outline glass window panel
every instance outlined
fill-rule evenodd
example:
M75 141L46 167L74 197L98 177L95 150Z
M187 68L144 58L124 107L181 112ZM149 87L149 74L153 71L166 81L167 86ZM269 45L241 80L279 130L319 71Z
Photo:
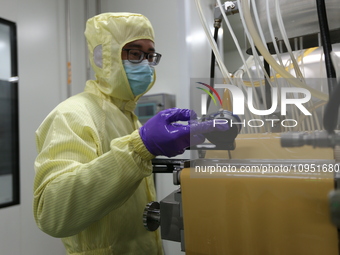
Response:
M1 55L0 62L0 79L5 80L9 80L7 79L11 77L11 59L10 32L10 28L8 25L0 24L0 57Z
M15 23L5 20L0 18L0 102L0 207L4 207L20 203L19 202L19 149L18 126L18 81L11 82L9 78L17 76L17 56L16 33L16 27Z

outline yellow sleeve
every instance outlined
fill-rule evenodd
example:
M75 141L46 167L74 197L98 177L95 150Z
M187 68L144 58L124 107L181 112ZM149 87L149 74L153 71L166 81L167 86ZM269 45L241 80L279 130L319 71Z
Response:
M36 138L39 153L35 162L36 175L34 185L34 216L39 228L48 234L55 237L67 237L78 233L116 208L122 205L134 192L144 177L149 176L152 172L151 160L154 156L145 148L137 130L131 134L111 140L110 150L100 156L101 149L99 133L94 123L88 124L90 120L86 116L56 113L54 117L39 129L39 134Z

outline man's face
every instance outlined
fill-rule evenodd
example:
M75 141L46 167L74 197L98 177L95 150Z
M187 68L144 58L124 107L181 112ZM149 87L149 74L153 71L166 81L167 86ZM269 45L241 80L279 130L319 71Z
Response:
M147 52L148 53L154 53L155 51L154 44L155 43L150 40L146 39L142 39L134 41L128 43L123 47L122 54L122 60L127 60L128 58L128 51L126 50L139 50L143 52L144 54L144 59L146 59ZM130 60L132 55L133 54L130 54Z

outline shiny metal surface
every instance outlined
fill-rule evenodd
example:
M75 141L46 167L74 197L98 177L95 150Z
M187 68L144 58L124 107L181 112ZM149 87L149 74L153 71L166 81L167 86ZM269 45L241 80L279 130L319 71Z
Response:
M184 228L183 224L183 220L181 204L182 201L181 196L181 192L178 190L170 194L161 201L160 202L161 218L162 216L161 225L161 235L162 239L167 240L178 242L182 242L182 250L184 250L184 244L183 239L184 237L182 232Z
M149 231L153 231L157 230L160 225L160 205L158 202L154 201L153 201L149 203L148 203L145 208L143 214L143 224L145 228Z

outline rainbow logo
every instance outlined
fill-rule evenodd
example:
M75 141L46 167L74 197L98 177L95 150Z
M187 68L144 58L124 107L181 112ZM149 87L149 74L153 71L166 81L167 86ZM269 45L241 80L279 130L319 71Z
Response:
M197 82L197 83L205 86L211 90L217 97L219 101L220 105L221 108L222 106L222 101L219 95L215 89L211 86L207 84L201 82ZM208 90L200 87L195 87L202 90L208 94L211 98L213 101L216 106L217 104L216 100L212 93Z

